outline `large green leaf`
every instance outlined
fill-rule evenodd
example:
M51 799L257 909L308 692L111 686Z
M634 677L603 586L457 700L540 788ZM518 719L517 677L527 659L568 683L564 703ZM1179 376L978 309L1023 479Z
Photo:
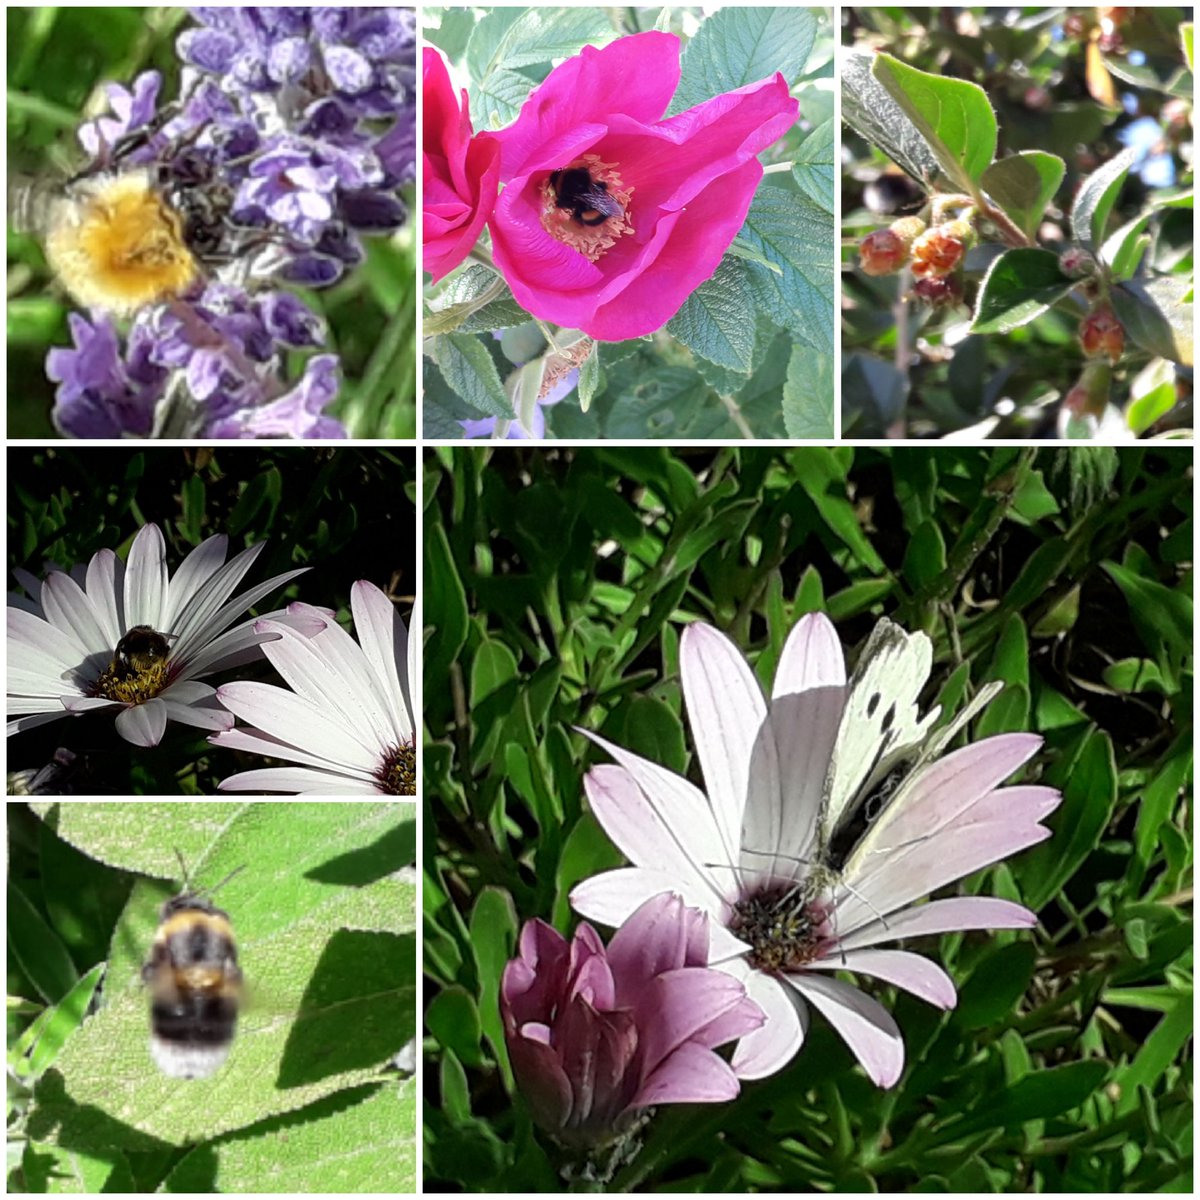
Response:
M1130 280L1112 291L1113 306L1129 337L1149 353L1189 367L1194 366L1194 321L1193 286L1190 281L1170 276L1161 276L1145 282Z
M1135 158L1134 150L1124 150L1084 180L1077 191L1071 215L1072 236L1080 244L1093 248L1099 247L1103 242L1108 218Z
M814 41L817 25L816 10L795 7L726 7L713 12L702 23L682 54L680 82L670 110L679 112L726 92L769 78L779 71L790 86L801 75Z
M1072 290L1078 282L1063 275L1056 254L1036 248L1015 248L1007 250L992 262L981 286L971 331L975 333L1004 333L1034 320Z
M995 157L997 142L997 125L994 111L983 89L970 82L927 73L914 68L881 51L876 58L871 72L908 116L923 137L949 180L964 191L974 191Z
M667 331L698 355L711 362L747 375L751 369L755 338L754 323L746 319L753 306L753 298L742 262L731 256L725 256L713 276L699 285L667 325Z
M805 346L793 346L782 396L784 420L788 436L792 438L831 441L834 436L833 399L833 359L831 355L815 354Z
M982 175L981 184L983 189L1031 239L1035 236L1047 206L1062 182L1065 172L1065 163L1060 157L1040 150L1026 150L992 163Z
M835 180L834 172L835 152L833 119L831 118L810 131L793 157L792 174L798 186L815 202L827 211L833 212Z

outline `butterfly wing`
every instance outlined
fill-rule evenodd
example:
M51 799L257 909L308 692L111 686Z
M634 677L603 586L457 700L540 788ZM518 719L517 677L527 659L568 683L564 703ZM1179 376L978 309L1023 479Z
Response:
M920 718L917 701L932 666L932 645L924 632L908 633L885 618L874 627L852 677L825 784L825 799L820 825L820 845L827 847L838 827L850 817L875 784L923 742L941 710L936 707Z

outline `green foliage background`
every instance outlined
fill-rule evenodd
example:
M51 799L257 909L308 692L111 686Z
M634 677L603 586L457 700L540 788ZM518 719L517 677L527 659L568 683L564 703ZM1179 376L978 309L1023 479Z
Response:
M671 31L683 41L680 83L668 112L673 115L722 93L782 72L801 108L798 124L759 157L767 169L742 229L712 278L699 286L664 328L642 339L599 343L581 368L578 385L564 401L544 409L547 438L681 439L832 438L834 129L833 124L833 41L828 9L816 7L624 8L489 7L423 7L424 35L468 82L474 130L499 130L515 120L527 96L557 62L587 46L654 29ZM547 323L531 320L498 275L478 262L467 261L426 295L423 430L427 437L447 440L464 437L459 421L521 416L524 363L529 371L550 357Z
M114 803L9 805L9 1190L29 1192L411 1192L415 1186L415 1092L413 1080L388 1065L416 1031L415 830L414 806L402 803L287 803L134 804ZM196 886L216 886L232 869L242 868L217 895L232 918L248 989L230 1059L206 1080L174 1080L157 1071L148 1054L148 993L139 976L164 900L182 890L175 850L182 854Z
M8 59L8 166L10 186L21 176L54 181L65 180L80 170L85 158L75 136L80 123L107 109L102 85L113 81L128 86L139 72L155 68L164 76L160 103L177 98L180 66L174 52L175 38L190 22L183 8L14 6L7 9ZM352 438L411 438L415 436L416 351L415 346L416 256L415 224L410 221L393 239L364 238L368 258L332 289L295 291L326 320L329 337L324 350L336 352L341 360L342 386L330 413L345 423ZM8 232L8 436L45 439L57 436L49 420L55 387L45 376L45 357L49 348L72 345L66 320L73 304L51 278L36 239ZM300 377L302 358L294 354L287 367L288 378Z
M173 573L191 549L215 533L229 535L227 560L246 547L268 539L244 586L302 566L308 572L263 600L253 611L261 615L297 599L331 608L348 624L351 585L366 578L401 602L401 613L408 625L416 590L416 551L414 453L404 449L230 446L177 449L82 448L58 443L47 448L11 448L8 452L7 498L8 568L22 567L43 579L48 561L66 570L108 547L123 557L142 524L157 522L166 540L168 569ZM59 746L68 746L83 757L79 792L114 794L212 794L221 777L264 764L259 757L210 746L202 731L169 722L162 744L152 749L132 747L114 733L110 714L55 721L8 739L8 771L46 764ZM239 669L237 677L280 682L266 661Z
M732 1105L663 1108L613 1188L658 1191L1187 1191L1191 1181L1192 879L1192 455L1181 449L841 449L436 450L425 455L425 756L426 1186L490 1191L561 1189L548 1146L513 1102L497 1002L498 981L520 923L536 915L569 929L568 891L575 882L621 861L583 804L582 774L602 757L572 729L582 724L701 783L680 705L679 628L699 618L730 632L768 685L787 632L803 611L828 611L848 648L860 644L879 614L928 632L936 647L932 689L953 708L968 685L999 678L1008 685L977 720L974 735L1033 728L1046 739L1031 775L1064 790L1049 841L959 886L1023 900L1040 913L1036 932L952 935L918 944L949 969L961 996L948 1014L882 987L906 1039L907 1070L893 1091L875 1090L819 1017L796 1061L776 1077L748 1085Z

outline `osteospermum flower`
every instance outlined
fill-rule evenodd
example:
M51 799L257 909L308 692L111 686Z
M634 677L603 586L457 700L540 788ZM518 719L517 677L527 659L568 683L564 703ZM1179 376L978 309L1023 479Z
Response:
M742 986L726 973L707 968L708 918L666 893L644 902L612 939L608 949L586 921L578 927L570 943L551 926L539 920L528 921L521 932L518 957L507 964L500 984L500 1008L514 1077L537 1123L566 1145L582 1148L604 1145L630 1131L646 1107L666 1103L724 1101L739 1094L738 1078L713 1048L758 1028L763 1017Z
M300 765L252 770L225 778L219 786L225 791L267 791L300 794L415 794L415 744L410 689L415 670L415 645L390 599L372 583L360 579L351 590L351 604L358 643L330 617L302 602L288 606L293 625L273 620L259 622L259 631L274 638L263 647L265 655L293 690L250 681L233 682L217 690L221 703L255 729L230 729L209 738L214 744L286 760Z
M932 654L928 639L881 621L849 683L834 626L820 613L800 620L785 644L768 701L739 651L723 634L701 623L687 627L681 643L681 680L708 794L660 766L588 733L620 764L595 767L584 780L592 811L633 865L588 879L572 891L573 906L588 917L618 925L649 897L671 888L713 917L710 963L740 978L769 1019L761 1029L741 1040L731 1062L741 1078L761 1078L785 1066L803 1043L810 1003L831 1023L878 1086L894 1085L905 1061L900 1030L880 1002L833 975L842 970L883 980L947 1010L957 1002L953 981L939 966L914 953L877 946L901 938L960 930L1031 927L1035 914L1009 900L971 895L919 903L927 894L1050 836L1040 822L1061 800L1051 787L999 785L1037 751L1042 739L1022 732L995 736L935 758L966 714L931 736L938 709L920 717L916 699L929 676Z
M66 716L107 709L116 712L116 730L128 741L144 747L159 744L168 719L207 730L229 728L234 718L215 701L215 688L199 681L206 675L259 658L263 635L255 631L253 618L234 625L238 617L265 596L308 569L302 568L282 573L234 597L234 591L267 543L251 546L226 563L227 536L213 535L190 552L172 578L168 573L165 542L157 525L148 524L135 536L125 563L110 549L97 552L86 567L50 571L43 582L24 570L15 573L30 598L14 594L9 598L7 688L9 735Z

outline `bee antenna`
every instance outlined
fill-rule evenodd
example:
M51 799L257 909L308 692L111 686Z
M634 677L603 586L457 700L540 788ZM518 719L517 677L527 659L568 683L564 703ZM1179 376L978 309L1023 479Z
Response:
M197 889L194 894L206 893L210 896L225 885L245 868L246 864L243 863L231 871L219 882L213 886ZM184 884L184 891L192 894L191 880L183 856L179 850L175 847L175 853L182 869Z

